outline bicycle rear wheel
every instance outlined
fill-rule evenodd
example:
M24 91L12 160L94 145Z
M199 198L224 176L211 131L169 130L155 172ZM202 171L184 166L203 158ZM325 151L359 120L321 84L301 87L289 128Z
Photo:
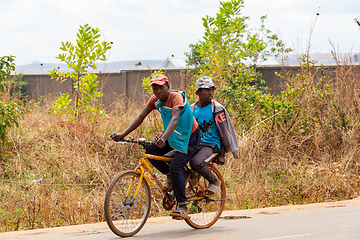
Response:
M140 183L140 175L138 172L129 170L119 173L112 181L108 189L106 194L104 207L105 209L105 218L110 229L117 235L123 237L129 237L134 235L139 232L144 225L149 215L151 202L149 185L144 178Z
M220 217L225 205L226 191L224 181L220 172L216 167L212 165L207 165L211 171L221 182L219 188L215 194L210 196L205 196L204 193L209 183L205 178L198 174L193 171L188 177L186 183L186 191L188 202L188 206L190 219L185 219L188 225L194 228L199 229L208 228L215 224Z

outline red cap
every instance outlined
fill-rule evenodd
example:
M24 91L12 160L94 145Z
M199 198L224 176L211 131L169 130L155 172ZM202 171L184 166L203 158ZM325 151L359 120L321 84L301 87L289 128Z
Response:
M154 84L160 85L164 85L167 82L169 82L168 78L163 74L159 74L155 75L155 76L151 78L150 83L151 81L150 86Z

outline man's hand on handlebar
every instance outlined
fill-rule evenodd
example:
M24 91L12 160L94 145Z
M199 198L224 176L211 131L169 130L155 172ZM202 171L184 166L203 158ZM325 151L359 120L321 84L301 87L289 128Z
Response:
M111 139L115 141L119 141L125 137L127 135L120 133L113 133L110 137Z
M166 144L166 140L164 140L161 136L159 137L155 136L154 140L150 142L147 142L145 138L140 138L139 140L135 140L131 138L129 139L125 139L126 135L127 134L121 133L116 133L114 132L113 134L109 136L111 139L117 142L123 141L128 142L135 142L141 144L145 144L156 145L160 148L163 148Z
M156 137L158 138L154 139L154 142L159 148L163 148L165 145L165 140L161 137Z

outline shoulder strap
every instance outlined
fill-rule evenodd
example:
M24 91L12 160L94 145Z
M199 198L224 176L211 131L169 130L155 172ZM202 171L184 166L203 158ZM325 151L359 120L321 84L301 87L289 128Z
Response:
M198 104L198 101L194 102L196 103L191 104L192 111L193 109L194 111L194 107L197 102Z

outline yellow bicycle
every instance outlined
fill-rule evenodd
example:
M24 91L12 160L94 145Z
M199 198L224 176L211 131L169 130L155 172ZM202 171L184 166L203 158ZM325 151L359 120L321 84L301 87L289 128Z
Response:
M161 191L163 195L163 199L162 203L165 210L171 210L176 204L171 192L167 192L146 159L154 159L164 161L171 161L172 157L159 156L148 154L144 150L147 145L152 143L143 138L137 140L131 139L123 139L119 142L139 144L141 155L137 167L133 170L126 170L116 175L111 182L106 193L104 208L105 208L105 218L110 229L117 235L123 237L129 237L134 235L141 230L149 216L151 204L151 195L149 185L156 185ZM187 224L196 229L202 229L211 227L219 218L224 208L226 197L226 191L224 181L220 172L213 164L207 165L222 183L215 195L207 196L204 193L208 185L208 181L187 166L185 167L186 177L186 193L190 219L185 219Z

